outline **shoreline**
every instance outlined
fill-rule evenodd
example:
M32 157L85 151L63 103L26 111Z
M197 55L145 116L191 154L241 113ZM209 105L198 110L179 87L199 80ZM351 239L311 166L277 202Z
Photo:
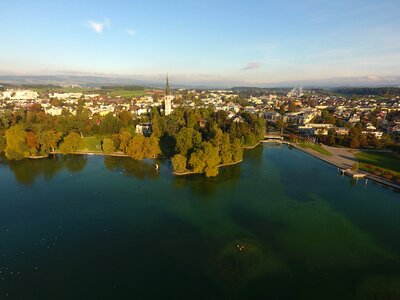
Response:
M90 155L103 156L121 157L125 157L129 158L130 157L122 152L114 152L110 154L105 154L104 152L100 151L92 151L80 150L68 153L62 153L61 151L55 150L57 151L53 151L49 152L49 156L51 154L56 155L54 154L69 155L87 155L92 156Z
M333 161L334 156L326 156L309 148L304 148L294 143L286 141L278 140L262 140L253 146L249 147L243 147L244 150L249 150L253 149L262 143L281 144L285 145L290 146L296 149L312 156L331 165L341 169L348 169L348 166L345 166L337 162ZM39 159L48 158L50 154L54 155L58 154L65 155L89 155L117 157L124 157L128 158L130 157L122 152L115 152L110 154L106 154L101 151L93 151L79 150L74 152L68 153L63 153L57 150L49 152L47 155L33 156L29 156L26 158L35 160ZM384 178L375 175L364 170L361 170L362 173L366 174L365 178L383 186L388 187L396 191L400 191L400 185L389 181ZM186 171L180 173L176 172L172 172L173 175L178 176L184 176L186 175L201 174L193 171ZM227 166L234 165L241 163L243 159L241 161L218 165L218 169L219 168Z
M303 148L295 144L288 142L283 142L283 144L285 144L289 145L298 150L308 154L325 162L331 165L341 169L346 169L346 167L340 164L323 157L324 155L314 151L310 149ZM366 174L365 178L372 181L385 187L388 187L394 190L399 191L400 191L400 185L397 184L389 181L385 179L372 174L363 170L361 172L365 174Z

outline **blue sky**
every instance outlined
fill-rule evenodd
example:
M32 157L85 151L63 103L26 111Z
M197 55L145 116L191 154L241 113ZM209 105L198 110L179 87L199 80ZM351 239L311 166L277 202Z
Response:
M207 82L211 81L256 84L301 80L313 80L340 77L350 78L367 76L372 81L400 75L400 0L345 0L325 1L321 0L241 1L157 1L36 1L0 0L0 7L0 74L97 74L127 76L150 80L160 78L167 72L178 81L185 83Z

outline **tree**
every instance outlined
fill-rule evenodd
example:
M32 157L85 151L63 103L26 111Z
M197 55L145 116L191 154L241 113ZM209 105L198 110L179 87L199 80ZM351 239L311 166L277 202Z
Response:
M0 154L3 154L6 147L6 137L4 136L0 136Z
M224 164L231 163L233 159L233 151L231 143L229 134L227 133L223 133L222 135L220 147L220 153L221 163Z
M186 167L187 161L186 157L181 154L177 154L171 159L174 171L174 172L181 173L186 171L187 169Z
M354 149L359 148L360 146L360 141L361 131L359 127L355 126L351 128L349 132L350 143L350 147Z
M326 138L326 143L329 145L335 145L335 130L333 129L329 129L328 132L328 134Z
M161 150L160 148L158 139L157 139L153 136L149 137L146 137L144 141L143 150L144 153L143 154L144 158L156 158L160 153L161 155Z
M6 143L5 154L8 159L13 160L20 160L28 156L29 156L28 145L27 147L26 140L27 134L24 127L21 125L14 125L9 128L6 132Z
M202 137L201 139L201 135L199 132L192 128L187 128L185 127L180 130L176 136L176 151L182 155L186 155L188 151L201 143Z
M236 138L231 142L232 146L232 158L234 162L238 162L242 160L243 158L243 149L240 142L241 141Z
M154 106L151 112L152 134L152 135L156 137L158 140L162 135L162 128L160 119L161 119L160 115L157 109Z
M37 135L37 141L39 145L40 149L40 152L45 153L49 152L50 150L55 151L60 140L61 140L62 134L63 133L50 129L52 130L44 130L40 131Z
M109 138L104 138L102 142L102 147L104 154L108 155L114 152L115 150L114 142L113 140Z
M131 139L126 149L126 154L132 158L138 160L142 160L144 157L144 144L145 138L143 135L139 134L137 134Z
M254 123L254 129L256 133L258 141L259 140L263 140L266 132L266 120L262 118L257 118L255 122Z
M287 125L287 124L284 120L282 116L281 119L280 117L276 124L279 129L281 132L282 133L283 133Z
M221 160L219 156L219 149L211 144L210 142L203 142L200 147L196 149L196 151L191 154L189 161L189 165L192 167L194 172L199 173L205 173L206 177L218 176L218 167Z
M129 111L123 110L118 115L118 117L123 127L127 127L132 121L132 117Z
M36 134L32 131L31 131L27 133L26 142L28 147L31 154L36 154L39 146L37 142Z
M208 177L217 176L218 174L218 167L220 163L221 160L219 156L219 151L217 147L212 146L212 144L207 142L205 142L203 146L206 165L205 171L205 175Z
M119 132L118 136L119 142L119 150L124 151L122 152L126 153L127 148L132 138L132 137L131 133L127 130L125 129L121 129Z
M64 137L63 141L60 146L60 149L62 153L71 153L77 150L83 146L83 140L81 136L77 133L75 132L71 132L65 137Z
M204 160L204 151L200 148L191 154L188 163L191 168L192 168L193 172L200 173L204 173L204 170L206 166L206 164Z
M111 113L108 113L103 119L99 127L99 133L104 134L110 134L119 132L122 126L122 122L121 121L118 117L114 117Z
M212 137L210 141L213 145L214 146L219 148L221 145L224 133L223 132L220 128L218 128L216 124L212 127L214 127L211 133L213 137ZM229 138L229 133L228 136Z

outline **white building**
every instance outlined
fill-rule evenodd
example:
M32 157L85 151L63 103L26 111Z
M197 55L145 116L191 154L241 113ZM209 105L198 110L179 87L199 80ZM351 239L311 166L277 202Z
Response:
M171 114L172 110L172 101L174 98L174 96L170 95L166 95L164 99L165 107L165 115L167 116Z

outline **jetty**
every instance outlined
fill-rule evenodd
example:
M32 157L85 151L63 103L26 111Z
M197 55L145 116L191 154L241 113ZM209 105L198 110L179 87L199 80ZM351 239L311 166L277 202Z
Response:
M360 179L366 177L366 174L364 173L359 172L349 169L340 169L341 174L344 175L348 176L355 179Z

